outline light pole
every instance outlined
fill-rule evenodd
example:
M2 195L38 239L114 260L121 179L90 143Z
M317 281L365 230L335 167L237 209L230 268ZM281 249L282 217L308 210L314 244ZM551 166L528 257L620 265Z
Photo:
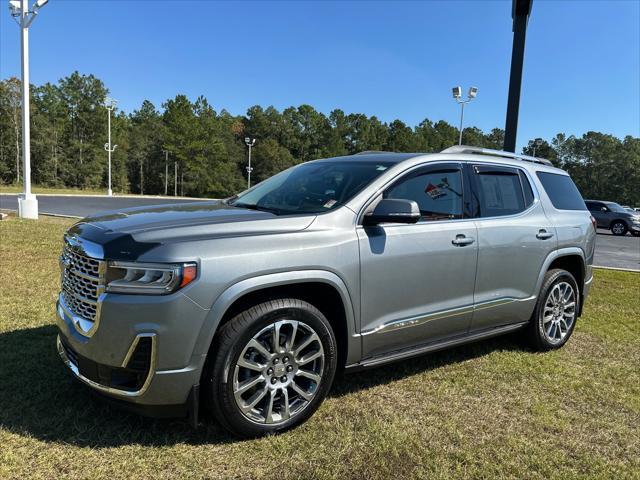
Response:
M111 155L117 147L117 145L111 145L111 113L115 108L117 104L117 100L110 98L106 98L105 102L105 106L108 112L108 143L106 143L104 147L108 154L108 188L107 195L112 196L111 167Z
M457 103L461 105L460 129L459 130L459 145L463 144L462 143L463 122L464 116L464 110L465 104L471 102L477 96L478 88L476 87L470 87L468 93L467 99L462 101L462 88L459 86L457 86L452 89L453 96Z
M248 147L248 165L246 168L246 170L248 174L248 188L252 187L251 186L251 173L253 169L252 170L251 163L251 153L253 145L255 145L256 139L252 139L248 137L245 137L245 143Z
M169 151L163 149L162 151L165 155L165 184L164 195L167 196L168 192L168 157Z
M22 93L22 126L23 172L24 192L18 196L18 211L21 218L38 219L38 204L36 196L31 193L30 162L30 98L29 89L30 85L29 74L29 44L28 29L41 9L49 0L37 0L30 11L28 0L10 0L9 5L11 15L19 26L21 33L21 71Z
M178 169L177 162L174 162L174 196L177 196L177 175Z

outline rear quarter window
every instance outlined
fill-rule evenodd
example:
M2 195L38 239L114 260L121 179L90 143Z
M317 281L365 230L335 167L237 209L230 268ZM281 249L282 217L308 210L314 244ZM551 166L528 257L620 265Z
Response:
M541 182L554 207L560 210L587 210L585 203L579 191L572 180L568 175L563 175L544 172L537 172L537 175Z

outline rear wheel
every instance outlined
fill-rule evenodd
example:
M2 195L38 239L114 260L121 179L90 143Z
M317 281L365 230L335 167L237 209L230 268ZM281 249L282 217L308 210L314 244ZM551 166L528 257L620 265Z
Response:
M533 348L542 351L560 348L566 343L572 334L575 327L580 299L578 286L572 274L562 269L553 269L546 273L533 315L526 331L527 339Z
M618 236L622 236L626 234L627 232L627 227L625 223L621 221L615 221L611 226L611 231L614 235Z
M222 327L216 337L205 372L205 402L209 404L217 421L237 436L250 437L286 430L303 422L311 416L327 395L334 377L337 364L337 352L334 334L328 321L321 312L309 303L296 299L278 299L259 304L236 316Z

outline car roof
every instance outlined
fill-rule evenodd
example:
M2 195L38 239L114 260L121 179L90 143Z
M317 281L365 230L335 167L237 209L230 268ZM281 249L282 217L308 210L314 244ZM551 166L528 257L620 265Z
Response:
M375 163L379 162L392 163L399 163L412 158L427 155L424 153L408 153L372 151L366 151L351 155L334 157L323 159L314 160L314 162L342 162L347 161L352 162Z
M472 147L464 147L470 149L474 149L473 154L466 150L451 147L442 152L424 153L419 152L409 153L374 151L366 151L351 155L314 160L313 162L351 162L374 163L387 163L398 164L413 160L417 163L421 161L426 162L447 159L453 161L468 161L480 163L485 162L524 167L531 167L535 166L537 170L565 174L566 172L551 165L548 161L525 156L512 158L510 153L489 150Z

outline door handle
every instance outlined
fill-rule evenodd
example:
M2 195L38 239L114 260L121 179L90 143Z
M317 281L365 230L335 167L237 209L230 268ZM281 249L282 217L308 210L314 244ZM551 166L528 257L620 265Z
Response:
M548 232L544 229L540 229L536 236L537 239L544 240L549 239L553 237L553 233L549 232Z
M455 239L452 240L452 244L458 246L463 246L472 244L475 240L471 237L467 237L462 234L458 234L460 235L456 235Z

